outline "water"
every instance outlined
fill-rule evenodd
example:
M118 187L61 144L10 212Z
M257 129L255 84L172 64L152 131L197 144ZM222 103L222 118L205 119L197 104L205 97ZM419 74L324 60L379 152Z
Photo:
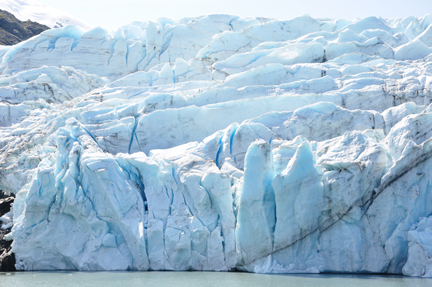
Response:
M174 286L178 287L189 286L218 287L240 287L269 286L275 287L284 286L294 286L298 287L309 286L335 287L364 286L396 287L403 286L432 286L432 279L415 278L398 276L362 275L336 275L332 274L316 275L269 275L245 273L227 272L111 272L15 272L10 273L0 272L0 287L7 286L32 286L55 287L60 286L65 287L74 286L87 287L136 286L169 287Z

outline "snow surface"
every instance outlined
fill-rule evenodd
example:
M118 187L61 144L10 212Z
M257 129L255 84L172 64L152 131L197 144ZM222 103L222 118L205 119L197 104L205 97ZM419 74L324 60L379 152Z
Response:
M57 28L64 27L68 25L76 25L86 30L90 30L92 27L85 23L59 10L45 5L37 1L33 0L0 0L0 9L7 11L11 13L17 18L22 21L26 21L29 20L43 24L51 28Z
M227 15L210 15L176 21L162 19L157 22L135 22L110 32L99 27L86 32L77 25L51 30L18 45L0 50L2 56L0 82L0 190L17 195L12 212L1 220L15 224L10 235L19 270L230 270L235 269L263 273L361 272L432 276L432 189L430 183L432 172L432 16L388 20L372 17L354 21L310 18L305 16L288 21L260 18L243 18Z

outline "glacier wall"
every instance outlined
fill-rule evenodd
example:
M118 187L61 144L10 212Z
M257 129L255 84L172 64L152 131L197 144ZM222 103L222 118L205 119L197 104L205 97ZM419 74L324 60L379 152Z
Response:
M0 219L13 230L8 234L19 270L240 270L262 273L314 273L327 272L404 274L414 276L432 276L432 189L429 181L432 170L432 17L398 19L366 18L355 21L312 18L305 16L288 21L260 18L243 18L227 15L210 15L173 21L163 18L155 22L135 22L110 32L99 27L87 32L75 26L51 30L10 48L0 47L0 190L17 194L13 210Z

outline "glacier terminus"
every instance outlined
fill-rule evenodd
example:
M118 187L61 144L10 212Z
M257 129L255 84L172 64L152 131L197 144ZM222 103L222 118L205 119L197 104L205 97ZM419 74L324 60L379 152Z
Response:
M382 273L432 277L432 16L387 19L372 17L357 20L317 19L305 16L286 21L263 18L245 18L228 15L209 15L175 21L165 18L152 22L134 22L111 32L99 27L88 30L72 25L50 30L14 46L0 46L0 191L17 195L12 210L0 218L4 227L13 229L5 238L11 241L17 270L204 270L223 271L238 270L260 273Z

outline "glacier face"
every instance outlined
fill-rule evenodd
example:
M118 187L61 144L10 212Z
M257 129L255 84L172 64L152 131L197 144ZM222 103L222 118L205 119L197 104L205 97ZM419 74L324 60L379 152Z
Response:
M432 16L388 20L371 17L354 22L346 20L315 19L305 16L288 21L259 18L242 18L226 15L210 15L173 21L164 18L156 22L134 22L110 33L100 27L86 32L75 25L52 30L10 48L1 48L0 107L0 190L17 195L12 212L1 219L14 227L9 235L19 270L242 270L261 273L361 272L432 276L431 243L432 188L428 182L432 172Z

